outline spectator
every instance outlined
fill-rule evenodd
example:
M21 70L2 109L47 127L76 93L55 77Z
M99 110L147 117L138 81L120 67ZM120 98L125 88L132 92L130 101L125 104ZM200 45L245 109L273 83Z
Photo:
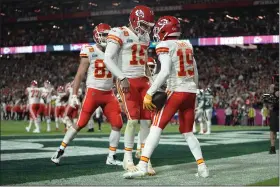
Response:
M232 114L232 110L230 105L228 105L225 110L225 116L226 116L225 120L225 124L226 126L230 126L231 124Z
M262 127L263 125L268 126L268 121L269 111L267 107L266 108L266 104L263 104L263 108L261 109L262 121Z
M248 125L250 126L254 126L255 124L255 119L256 113L255 109L254 109L252 104L251 104L248 110Z

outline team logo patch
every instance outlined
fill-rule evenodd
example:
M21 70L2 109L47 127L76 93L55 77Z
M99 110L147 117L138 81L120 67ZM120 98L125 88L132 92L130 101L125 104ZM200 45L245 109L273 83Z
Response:
M97 57L97 54L92 54L92 57Z
M135 12L136 16L144 18L144 12L142 10L138 10Z
M132 43L134 41L132 39L128 39L127 42L128 43Z

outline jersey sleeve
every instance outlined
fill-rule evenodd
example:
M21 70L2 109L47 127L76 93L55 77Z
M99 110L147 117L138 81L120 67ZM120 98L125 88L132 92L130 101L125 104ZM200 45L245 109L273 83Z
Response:
M93 46L89 45L83 45L80 52L80 57L84 58L88 58L90 55L90 53L94 52L94 50Z
M107 38L107 42L112 42L117 44L121 46L123 45L123 30L120 29L122 28L115 28L111 29L109 33Z
M159 57L160 54L169 54L170 53L170 49L166 41L161 41L156 47L156 53Z

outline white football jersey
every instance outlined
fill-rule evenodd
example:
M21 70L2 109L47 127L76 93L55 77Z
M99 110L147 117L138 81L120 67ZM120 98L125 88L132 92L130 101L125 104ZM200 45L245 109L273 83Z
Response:
M171 91L184 92L196 93L197 91L197 86L194 79L195 79L195 74L196 64L194 64L193 52L193 48L191 44L188 40L170 40L166 41L160 41L156 47L156 51L157 55L164 54L168 54L171 58L171 65L170 74L166 82L167 82L167 89Z
M120 50L119 52L117 64L120 69L125 77L132 78L136 78L145 76L145 64L148 58L148 52L147 50L149 46L150 40L150 38L148 34L145 35L141 37L139 37L133 32L131 30L124 26L124 27L113 28L109 33L107 40L108 42L112 42L120 45Z
M92 88L100 90L103 90L107 91L112 89L113 85L113 77L111 73L106 67L103 60L104 60L104 52L99 49L96 45L85 45L81 48L80 57L84 58L88 58L90 64L87 73L87 77L86 84L88 88Z
M26 89L26 93L28 96L28 103L31 104L38 104L40 103L41 93L41 89L36 87L29 87Z
M62 106L63 103L60 101L62 97L66 95L66 93L64 92L58 92L56 97L55 100L55 105L56 107L61 106Z
M66 86L66 93L69 94L68 102L69 102L73 94L73 87L68 86L67 88ZM80 87L78 90L78 95L77 96L83 95L82 94L82 90Z
M49 88L41 87L43 88L40 88L42 93L41 96L43 98L45 98L46 102L46 103L50 103L51 102L52 94L52 93L54 89L53 87Z

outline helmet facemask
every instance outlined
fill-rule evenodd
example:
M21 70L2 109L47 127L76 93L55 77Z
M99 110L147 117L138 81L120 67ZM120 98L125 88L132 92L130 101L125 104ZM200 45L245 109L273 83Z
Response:
M94 36L94 38L95 42L102 46L102 47L106 47L107 45L107 38L109 31L98 32L98 30L96 30L96 32Z

